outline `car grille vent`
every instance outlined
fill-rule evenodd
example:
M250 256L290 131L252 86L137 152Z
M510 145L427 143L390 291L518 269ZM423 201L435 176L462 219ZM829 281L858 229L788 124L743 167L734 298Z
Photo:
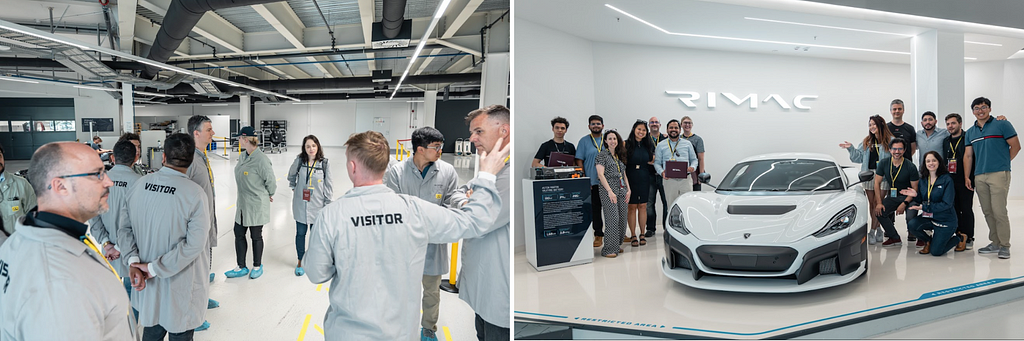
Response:
M728 214L742 215L781 215L789 212L795 210L796 205L728 205L727 210Z

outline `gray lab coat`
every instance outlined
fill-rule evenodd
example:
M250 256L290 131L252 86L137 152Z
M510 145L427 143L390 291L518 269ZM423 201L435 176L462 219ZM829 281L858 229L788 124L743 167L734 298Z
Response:
M258 147L250 154L240 153L234 172L237 190L237 204L234 222L246 226L261 226L270 223L270 197L274 195L276 190L276 181L270 160Z
M36 198L33 188L26 179L4 170L3 173L3 180L0 184L0 216L2 219L3 227L7 234L14 233L17 220L22 217L30 210L36 206ZM5 239L7 238L0 232L0 238ZM1 245L4 240L0 240Z
M114 185L109 188L108 204L109 210L89 221L91 233L96 240L101 245L108 241L115 244L115 248L119 251L122 251L117 241L117 229L122 211L125 207L125 203L127 199L128 191L141 176L137 174L129 167L122 165L116 165L106 173ZM120 258L110 262L121 276L126 277L128 272L128 267L125 263L126 258Z
M443 205L447 204L458 185L458 176L454 167L450 164L441 160L436 161L428 170L424 178L410 157L404 161L392 164L388 168L384 177L384 184L397 193L411 195L432 203ZM423 275L436 276L447 274L449 270L447 244L428 244Z
M510 244L509 226L510 222L510 169L507 161L505 166L497 175L496 183L502 204L491 232L476 238L467 237L462 244L462 269L458 276L459 298L467 302L470 307L487 322L505 328L509 328L510 312L510 260L509 256ZM456 208L466 200L465 194L467 187L463 186L452 196L452 202ZM477 200L475 189L471 199Z
M110 270L102 256L93 251L82 242L57 229L23 225L19 221L16 232L0 248L0 270L4 284L0 296L0 340L134 340L129 319L129 299L121 282Z
M476 178L469 183L474 189L473 200L460 210L447 209L411 196L396 194L384 185L356 187L324 208L317 219L303 263L310 281L317 284L331 280L329 294L330 305L323 322L326 340L411 340L419 338L419 313L422 272L427 244L453 242L463 237L477 236L489 232L493 227L493 219L501 208L497 190L492 179Z
M203 151L197 148L195 150L193 162L185 173L188 178L200 186L203 190L207 198L208 210L211 221L210 236L210 242L211 248L217 246L217 224L216 217L215 192L212 174L208 167L208 160Z
M332 201L333 195L333 177L331 176L330 165L327 158L315 163L312 174L312 181L309 180L310 173L308 164L302 162L301 157L297 157L289 169L287 178L290 186L293 190L292 207L294 219L298 222L304 224L311 224L321 209ZM303 190L312 187L310 201L303 200Z
M208 300L210 262L209 245L210 221L206 199L202 189L183 174L169 167L163 167L157 172L140 178L130 190L127 200L127 208L121 218L121 226L118 230L118 241L129 264L136 262L149 263L149 270L155 277L147 280L145 289L138 292L132 304L140 312L139 323L145 327L160 325L170 332L179 333L199 327L205 319Z

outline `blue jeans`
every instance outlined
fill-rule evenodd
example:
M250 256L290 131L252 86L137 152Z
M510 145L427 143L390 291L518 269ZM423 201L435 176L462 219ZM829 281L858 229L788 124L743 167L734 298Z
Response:
M933 219L918 216L911 219L907 229L920 240L927 242L931 242L930 249L930 254L934 256L942 256L957 245L960 241L959 236L955 234L957 227L955 224L950 224L944 227L933 224ZM929 236L925 231L928 230L933 230L933 235Z
M131 292L133 289L131 286L131 282L130 277L126 276L124 277L123 278L123 283L130 299L131 296ZM132 306L133 316L136 323L137 323L139 314L138 310L133 307Z
M298 260L302 261L306 248L306 240L307 230L311 230L313 224L306 224L295 222L297 227L296 232L295 242Z

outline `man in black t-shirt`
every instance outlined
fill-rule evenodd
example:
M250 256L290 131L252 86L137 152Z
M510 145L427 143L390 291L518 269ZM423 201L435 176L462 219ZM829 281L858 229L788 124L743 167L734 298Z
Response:
M911 199L899 192L908 188L918 189L918 181L920 177L917 167L907 158L903 156L907 142L900 138L895 138L890 143L890 150L892 157L881 160L875 172L874 188L877 205L872 209L872 213L876 216L884 229L887 239L883 242L882 246L897 246L902 245L901 239L890 216L904 214ZM882 181L887 181L890 188L881 188ZM913 213L917 211L908 211L908 215Z
M918 148L917 143L915 127L912 125L903 121L904 111L904 102L900 99L894 99L890 105L890 112L892 116L892 120L886 125L895 138L902 138L907 144L907 148L904 153L905 157L912 160L914 155ZM912 210L906 214L906 220L909 227L909 221L918 214L916 210ZM908 241L916 241L916 237L908 231ZM919 242L917 246L922 247L925 243ZM894 216L891 218L894 220Z
M954 209L957 215L957 232L965 234L968 238L965 250L973 248L975 218L973 208L974 191L966 187L964 160L965 150L965 133L962 127L962 118L959 114L951 113L945 119L947 129L950 135L945 138L942 145L942 155L947 161L947 165L939 165L947 167L955 185L955 192ZM970 174L970 180L974 182L974 174ZM975 169L972 158L972 170Z
M551 120L552 130L554 135L553 139L546 142L541 145L532 163L532 167L543 167L547 166L549 157L552 152L556 152L571 155L575 155L576 152L575 147L572 143L564 140L564 135L566 134L569 124L565 118L559 116ZM566 166L573 166L573 164L569 164Z

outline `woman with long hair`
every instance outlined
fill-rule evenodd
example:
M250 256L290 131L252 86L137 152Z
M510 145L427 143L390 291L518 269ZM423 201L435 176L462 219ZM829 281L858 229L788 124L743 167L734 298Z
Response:
M925 241L924 248L919 253L941 256L955 247L956 252L966 251L966 235L956 232L958 223L956 212L954 208L955 190L953 179L948 173L945 161L936 151L928 151L923 158L923 163L920 167L919 192L911 188L902 190L901 194L914 198L909 209L920 210L922 214L912 219L908 225L908 230L920 240ZM930 237L924 230L934 230Z
M869 171L874 172L879 161L891 157L889 149L889 143L895 136L890 132L884 119L878 115L869 117L868 134L855 149L850 142L846 141L838 145L842 148L847 149L850 155L850 161L862 164L861 171ZM868 240L869 244L875 244L883 241L884 232L879 228L880 224L875 216L871 215L871 227L868 233ZM874 180L863 183L869 202L869 207L874 207L879 203L875 201L874 190ZM883 182L882 188L886 187Z
M258 278L263 274L262 259L264 248L264 241L262 236L263 226L269 222L270 205L276 190L276 178L273 172L272 163L259 147L259 140L251 126L240 129L239 144L243 151L239 156L234 172L237 192L236 212L234 223L235 246L237 265L235 269L225 272L226 277L231 278L241 277L247 275L252 279ZM252 242L254 268L250 271L246 266L246 254L248 247L245 236L249 231Z
M292 207L293 215L296 222L296 232L295 243L298 260L294 274L301 277L304 273L302 266L302 259L304 255L307 231L311 229L316 216L322 208L332 201L333 193L333 184L328 159L324 157L322 148L317 137L313 135L309 135L303 138L303 150L295 159L289 170L287 179L293 191Z
M605 238L602 255L609 258L614 258L623 251L620 247L626 226L626 219L627 199L630 194L630 188L626 172L626 166L623 162L626 158L626 149L620 135L614 130L610 130L604 134L603 143L603 149L595 159L597 175L600 181L599 193L605 220Z
M625 143L627 156L626 163L626 174L629 181L629 188L637 190L631 192L628 199L627 218L630 236L627 240L634 247L647 244L644 234L646 230L647 214L647 204L650 186L653 174L654 145L651 139L646 138L648 134L648 127L646 121L638 120L633 126L630 132L629 137ZM639 221L639 233L637 233L637 225Z

